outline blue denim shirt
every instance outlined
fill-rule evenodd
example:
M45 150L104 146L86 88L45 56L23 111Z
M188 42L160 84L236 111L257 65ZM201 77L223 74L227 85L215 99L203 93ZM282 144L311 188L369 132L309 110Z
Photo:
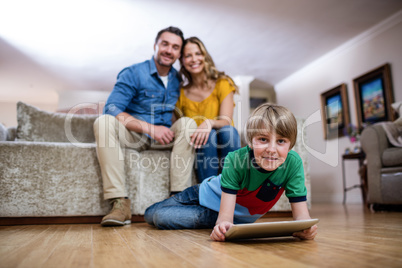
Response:
M177 71L172 67L169 72L168 77L168 85L166 89L158 74L154 59L151 59L125 68L118 74L116 83L104 107L104 114L116 116L122 112L126 112L138 119L142 120L155 125L162 125L168 127L172 126L172 114L180 92L180 84L181 80Z

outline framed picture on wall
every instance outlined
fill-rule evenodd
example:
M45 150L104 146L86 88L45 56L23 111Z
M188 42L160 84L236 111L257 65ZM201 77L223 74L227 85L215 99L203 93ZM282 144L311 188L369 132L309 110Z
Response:
M364 125L384 121L394 120L394 114L391 105L394 101L391 77L390 65L387 63L353 80L357 114L358 129L362 129Z
M324 138L327 139L335 138L344 136L344 128L350 124L349 108L348 101L346 84L344 83L321 94L321 108L322 118L324 133Z

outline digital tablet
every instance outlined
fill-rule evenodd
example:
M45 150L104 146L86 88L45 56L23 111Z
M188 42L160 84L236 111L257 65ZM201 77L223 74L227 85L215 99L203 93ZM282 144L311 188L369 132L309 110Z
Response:
M276 237L287 236L292 236L293 233L307 229L319 222L319 219L307 219L309 220L287 221L267 222L259 223L241 224L237 224L231 227L225 234L225 239L228 240L242 239L255 238Z

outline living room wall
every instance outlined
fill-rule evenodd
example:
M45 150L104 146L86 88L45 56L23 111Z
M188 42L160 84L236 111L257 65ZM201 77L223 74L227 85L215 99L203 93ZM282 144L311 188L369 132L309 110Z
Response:
M80 84L75 81L67 79L56 74L54 69L45 66L38 62L33 60L31 56L25 54L1 38L0 39L0 122L7 126L17 126L17 119L16 102L21 101L33 105L41 109L52 112L69 108L75 105L88 102L95 103L100 103L106 100L110 92L92 90L88 90L85 84ZM112 88L113 83L104 87Z
M297 117L309 119L314 122L317 117L321 117L320 112L321 105L320 100L320 94L343 83L347 84L351 123L357 124L353 83L353 79L373 69L386 63L390 63L392 76L395 102L402 101L402 55L401 51L402 37L402 12L399 12L365 32L307 66L275 85L279 104L289 107ZM342 165L341 158L346 148L352 145L347 137L330 140L324 140L322 122L320 121L307 126L307 139L306 144L310 149L310 168L312 191L312 203L335 203L342 202L343 195L342 176ZM358 170L358 161L345 161L346 178L349 186L359 183ZM361 191L357 188L347 193L347 203L362 203Z
M39 63L34 61L31 57L25 54L1 38L0 39L0 123L9 126L17 126L16 115L16 102L22 101L36 106L44 110L51 111L56 111L58 107L59 97L58 91L65 89L72 88L71 82L63 80L59 77L50 69L46 68Z

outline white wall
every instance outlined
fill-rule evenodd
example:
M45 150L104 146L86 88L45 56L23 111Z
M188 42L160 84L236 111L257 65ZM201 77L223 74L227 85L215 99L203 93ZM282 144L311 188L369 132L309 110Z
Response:
M57 81L53 77L51 71L47 70L16 49L0 38L0 123L10 126L16 126L16 105L17 101L22 101L29 103L46 110L53 111L57 109L58 96L56 89L58 85Z
M73 79L69 80L56 74L53 69L46 67L35 61L29 56L23 53L2 39L0 37L0 123L9 126L17 126L16 111L16 104L19 100L47 111L53 112L59 109L69 108L78 104L89 102L96 103L106 101L109 94L114 84L105 84L95 85L99 87L110 88L109 92L103 91L91 90L83 83L79 83Z
M70 109L76 105L91 104L97 104L103 107L103 106L110 94L110 91L95 91L79 90L81 91L75 90L68 91L63 91L59 92L59 96L58 109Z
M314 115L320 117L320 94L342 83L347 83L351 123L357 124L353 90L353 79L385 63L390 63L393 83L395 101L402 101L402 11L391 17L314 62L275 85L278 103L287 107L298 117L314 119ZM352 145L346 136L336 140L325 141L323 137L322 121L307 126L307 146L311 148L313 152L310 156L311 164L310 169L312 185L312 202L342 202L343 193L342 180L342 168L341 157L346 147ZM359 183L357 161L346 161L346 177L349 185ZM355 189L347 193L347 203L361 203L360 189Z

